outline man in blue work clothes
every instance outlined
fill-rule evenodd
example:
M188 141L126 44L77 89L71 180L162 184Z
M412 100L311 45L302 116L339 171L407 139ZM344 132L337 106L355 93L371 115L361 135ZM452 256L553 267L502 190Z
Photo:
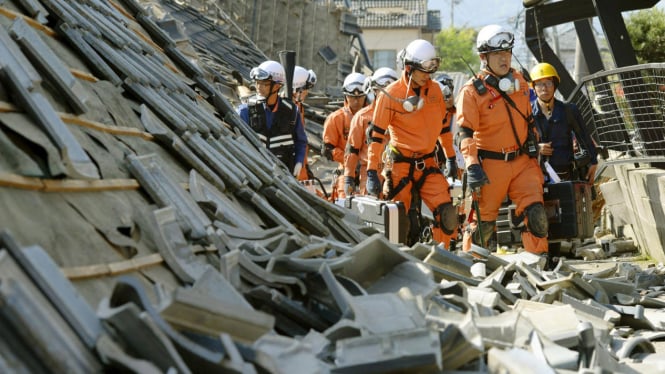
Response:
M306 155L307 138L297 106L290 101L279 96L279 92L286 82L286 75L283 66L278 62L269 60L252 69L249 77L254 80L257 91L256 95L249 98L247 104L243 104L238 107L238 112L240 116L258 135L260 141L287 166L288 170L297 177L302 169Z

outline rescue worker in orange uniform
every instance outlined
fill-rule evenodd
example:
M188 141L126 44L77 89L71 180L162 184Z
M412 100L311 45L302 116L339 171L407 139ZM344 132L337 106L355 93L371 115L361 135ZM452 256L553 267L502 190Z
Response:
M305 118L304 105L303 105L308 95L309 91L316 83L317 77L314 71L306 69L300 66L295 66L293 78L293 101L298 108L301 116L301 121L304 129L306 123ZM312 179L314 179L307 160L308 151L308 147L306 147L304 165L301 169L297 179L301 181Z
M447 109L446 114L443 120L443 128L442 133L449 133L453 134L452 130L455 119L456 108L454 104L454 83L451 77L446 74L441 74L434 79L438 84L443 94L443 99ZM442 145L437 140L437 160L440 168L446 178L451 178L453 181L459 177L459 171L457 161L457 156L458 150L455 149L455 153L447 158ZM445 241L447 238L443 231L437 227L432 227L432 238L434 241L441 242ZM451 237L456 240L460 231L457 225ZM457 208L458 212L461 209Z
M378 196L381 188L377 170L384 150L383 142L386 131L390 131L390 141L387 147L387 157L384 173L383 194L387 200L402 201L411 219L410 240L414 240L414 224L420 230L419 223L413 219L413 211L419 212L420 206L412 202L424 202L433 214L436 227L441 229L447 237L441 243L448 249L450 245L450 237L454 232L457 222L456 213L451 201L447 182L434 157L437 139L441 142L447 155L454 155L451 132L443 132L446 108L439 85L431 79L431 75L438 70L440 62L433 44L421 39L413 40L399 55L398 60L404 70L399 80L389 85L377 99L369 139L366 189L370 195Z
M342 88L344 96L344 106L330 114L325 120L322 138L323 142L322 152L322 156L331 161L339 162L338 170L334 171L337 176L336 184L337 188L337 198L344 198L346 195L344 191L344 154L349 133L352 118L360 109L367 105L366 95L363 89L364 83L366 78L364 74L354 72L350 74L345 78Z
M447 74L441 74L434 79L439 85L442 91L445 104L447 110L443 122L444 127L443 132L452 132L455 119L456 109L454 102L454 98L453 94L454 90L454 83L451 77ZM458 178L458 169L456 153L447 158L443 152L443 148L439 146L438 159L441 168L447 178Z
M380 93L379 88L385 88L391 83L399 79L398 75L392 68L384 67L376 70L372 76L367 78L364 90L367 96L367 99L370 104L359 110L352 119L351 122L344 159L344 177L345 185L344 187L346 196L352 195L356 190L356 179L359 179L359 186L358 190L361 195L366 195L367 155L367 130L372 119L375 106L375 99ZM356 176L358 162L360 167Z
M481 29L478 35L476 46L480 57L482 70L479 75L468 81L461 90L457 99L457 122L460 127L457 137L465 163L468 187L477 193L477 208L463 237L463 248L470 251L471 243L485 247L494 232L500 206L506 195L515 203L517 219L513 223L522 230L521 238L524 250L536 254L546 253L548 249L547 236L548 224L543 202L543 175L537 160L538 148L537 134L533 122L528 85L522 74L511 68L514 35L499 25L489 25Z

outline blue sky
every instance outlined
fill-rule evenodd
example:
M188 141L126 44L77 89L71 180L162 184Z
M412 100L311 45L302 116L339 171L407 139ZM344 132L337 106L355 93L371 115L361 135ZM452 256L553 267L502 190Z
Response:
M526 65L530 55L524 42L524 34L523 26L516 24L518 17L523 17L525 9L522 4L522 0L428 0L428 5L429 9L437 9L441 11L442 23L442 28L446 28L450 26L451 14L451 1L458 3L453 9L453 19L455 27L470 27L478 30L484 26L490 24L500 24L507 27L512 28L515 35L515 47L514 51ZM659 1L656 7L665 10L665 1ZM628 13L624 13L624 17L628 15Z
M506 25L512 22L514 24L515 17L523 10L522 0L463 0L453 7L453 13L454 26L459 27L466 26L478 29L485 25L493 23L497 23ZM428 7L431 9L437 9L441 11L442 21L442 26L446 28L450 26L451 6L451 0L428 0Z
M501 24L514 27L516 18L524 9L521 0L428 0L428 7L431 9L437 9L441 11L442 19L442 26L446 28L450 26L451 6L451 1L455 1L460 4L454 6L453 11L453 20L456 27L466 26L478 29L485 25L495 23ZM661 9L665 9L665 1L660 1L656 6Z

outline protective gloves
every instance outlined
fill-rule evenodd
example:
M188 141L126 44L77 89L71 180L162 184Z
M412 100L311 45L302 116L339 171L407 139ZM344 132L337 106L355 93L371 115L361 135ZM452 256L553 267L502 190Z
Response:
M457 178L457 175L458 169L456 161L456 157L451 157L446 159L446 168L444 173L445 177L455 179Z
M295 164L293 171L293 175L296 177L298 177L302 168L302 164L303 163L299 162Z
M351 196L355 191L355 178L350 176L345 176L344 179L344 189L346 196Z
M367 193L370 195L378 197L379 194L381 189L380 181L376 170L367 170L367 176L368 178L366 184Z
M473 164L467 167L467 181L468 185L472 190L476 190L481 188L484 184L489 184L489 180L482 168L479 164Z

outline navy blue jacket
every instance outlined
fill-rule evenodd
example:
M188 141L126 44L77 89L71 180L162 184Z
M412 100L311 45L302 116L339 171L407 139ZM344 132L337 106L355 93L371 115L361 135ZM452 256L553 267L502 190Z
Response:
M585 125L579 110L574 104L570 103L566 104L559 100L554 99L554 107L552 112L552 116L548 120L538 104L536 100L532 101L533 114L535 121L536 127L540 135L540 142L545 143L552 142L553 154L549 158L549 163L554 167L571 167L574 159L573 144L573 125L569 123L567 119L565 105L571 106L573 116L576 120L582 133L582 145L590 154L592 164L597 164L597 152L591 138L586 130Z
M298 162L304 164L307 142L307 138L298 108L296 105L284 100L280 97L275 107L270 107L264 102L255 102L254 105L262 106L265 114L261 123L251 123L248 104L242 104L238 107L237 111L241 118L247 123L257 132L262 143L282 160L290 170Z

